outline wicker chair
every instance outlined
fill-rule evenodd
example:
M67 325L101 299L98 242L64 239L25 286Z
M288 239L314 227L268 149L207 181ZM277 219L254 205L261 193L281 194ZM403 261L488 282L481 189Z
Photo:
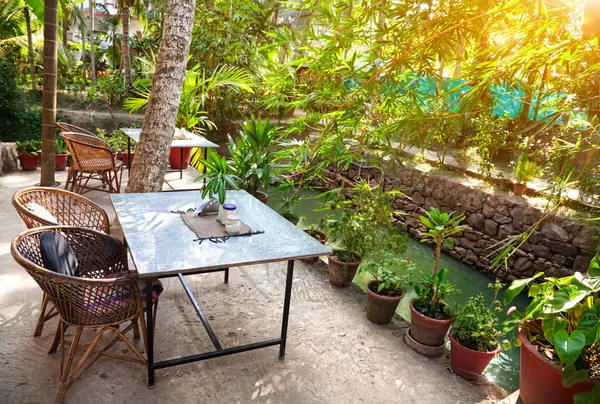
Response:
M67 123L61 122L57 122L56 124L60 130L60 132L72 132L86 134L88 135L97 137L97 135L80 127Z
M57 346L61 345L61 358L58 387L56 392L55 401L63 401L70 385L102 355L146 365L146 360L125 336L128 331L134 329L134 337L139 338L138 320L141 325L146 348L144 308L136 281L130 277L115 279L98 279L106 276L127 270L127 259L125 246L113 237L90 229L74 227L49 226L26 230L15 238L11 245L11 252L14 258L38 284L58 309L60 319L55 338L48 353L56 352ZM44 268L40 251L40 235L47 231L59 232L67 241L73 250L78 261L81 277L72 277L55 273ZM126 356L106 351L120 340L124 341L136 357ZM79 341L84 329L98 330L90 346L80 346ZM65 363L65 331L70 326L75 328L75 334ZM95 349L102 335L108 331L112 331L117 335L103 348ZM85 351L72 372L70 371L77 348ZM129 322L131 323L121 331L119 325Z
M13 195L12 203L28 229L55 224L31 212L26 206L30 203L36 203L42 206L55 217L60 225L85 227L110 234L110 227L107 214L101 207L84 197L71 192L53 188L37 187L33 187L19 190ZM41 305L40 314L34 332L34 336L41 335L45 322L56 316L58 313L53 305L48 309L48 297L44 294Z
M98 137L75 132L62 132L60 135L65 142L71 154L72 159L65 187L67 190L71 185L71 191L81 194L93 190L115 193L119 193L123 166L121 161L115 160L112 152L105 141ZM95 187L89 187L88 182L93 179L100 180L101 184Z

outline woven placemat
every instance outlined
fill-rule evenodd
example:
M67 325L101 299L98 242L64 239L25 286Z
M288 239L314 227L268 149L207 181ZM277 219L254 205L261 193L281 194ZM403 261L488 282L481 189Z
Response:
M255 232L248 226L240 220L240 233L237 235L231 235L225 232L225 227L221 223L216 221L215 216L199 216L195 213L188 213L180 215L184 223L199 237L195 241L209 240L215 242L222 242L231 237L244 236L259 234L259 232Z

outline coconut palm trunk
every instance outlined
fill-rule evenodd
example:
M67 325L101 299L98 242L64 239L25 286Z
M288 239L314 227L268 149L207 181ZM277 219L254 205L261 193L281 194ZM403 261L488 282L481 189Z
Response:
M174 128L180 100L181 91L186 72L186 64L191 40L196 0L169 0L167 4L163 27L163 34L152 84L152 90L141 131L140 140L136 148L136 156L132 166L130 179L127 187L126 192L156 192L162 189Z
M95 18L95 0L89 0L90 27L89 28L90 53L90 61L91 75L92 83L95 84L97 75L96 73L95 52L94 26Z
M127 92L129 92L132 88L131 62L130 55L129 34L130 12L132 5L130 0L121 0L122 32L122 64L121 68L124 73L124 84Z
M35 67L35 63L34 54L32 33L30 12L28 7L24 8L27 33L28 47L28 61L30 72L32 84L32 91L37 91L37 81Z
M40 185L45 186L54 186L55 180L55 165L56 113L57 81L57 62L58 40L58 0L46 0L44 3L44 24L43 69L44 67L43 80L42 111L42 141L41 172Z

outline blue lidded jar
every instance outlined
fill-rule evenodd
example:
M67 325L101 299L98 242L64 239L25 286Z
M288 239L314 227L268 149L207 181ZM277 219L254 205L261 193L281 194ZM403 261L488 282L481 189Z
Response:
M237 218L236 209L236 205L231 203L226 203L222 205L223 210L225 211L221 218L221 224L223 225L227 225L227 218L231 216L231 217L236 216Z

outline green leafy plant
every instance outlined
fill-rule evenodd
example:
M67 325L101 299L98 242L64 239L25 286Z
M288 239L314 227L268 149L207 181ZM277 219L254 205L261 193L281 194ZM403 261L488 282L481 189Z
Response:
M394 198L404 195L398 190L385 191L379 186L371 187L366 181L360 181L352 190L352 195L351 199L344 199L343 188L326 192L320 196L326 198L324 205L324 210L335 210L343 207L342 214L336 217L330 216L323 222L323 226L336 244L333 254L343 262L356 262L358 256L365 257L371 252L376 251L381 241L382 231L386 231L392 225L394 212L391 203Z
M119 130L113 131L111 135L107 135L106 130L101 128L96 128L96 133L97 131L99 137L103 139L107 144L110 150L116 153L124 150L124 149L127 144L126 136ZM135 147L134 142L132 142L132 151Z
M592 374L598 379L597 371L599 363L598 346L600 342L600 261L597 254L592 260L587 273L558 278L548 277L538 283L533 282L543 276L542 271L530 278L513 281L505 294L504 302L507 306L528 285L531 302L522 312L515 310L505 322L505 328L507 332L519 327L523 330L534 347L540 351L551 361L563 367L562 380L566 387L585 380ZM519 340L515 338L515 344L519 346Z
M540 176L541 172L541 168L534 162L529 159L529 155L523 152L519 157L517 161L515 166L514 173L515 179L518 184L525 184L530 181Z
M302 198L296 194L298 193L293 192L292 194L282 196L283 203L279 211L281 215L289 221L294 224L298 224L300 218L297 212L297 206L300 202Z
M30 156L35 156L40 154L42 145L41 141L35 140L24 140L26 141L17 142L16 146L17 152L26 154Z
M422 242L433 241L435 245L433 270L431 274L424 276L422 285L417 285L416 288L419 298L415 303L415 308L423 314L433 318L444 316L443 301L445 297L456 290L445 278L446 270L439 270L439 264L442 245L445 243L449 245L453 244L449 237L463 230L463 228L459 223L465 219L464 215L453 216L454 212L450 213L442 212L436 208L432 208L425 214L428 216L420 216L421 223L426 227L426 231L422 234L425 238L420 241Z
M201 159L201 163L206 167L206 172L195 179L195 182L206 180L208 181L202 190L202 197L217 195L221 205L225 203L226 195L226 191L228 187L235 190L239 189L238 183L239 179L236 175L228 173L228 168L226 158L218 155L216 151L212 149L208 149L206 159Z
M259 187L267 188L271 179L271 170L273 157L272 146L278 128L271 125L268 118L264 120L252 116L250 120L242 125L242 129L239 133L235 141L228 135L228 146L231 158L228 164L231 170L241 181L241 187L253 195L255 195Z
M384 236L387 241L385 245L375 254L370 257L369 261L362 264L359 268L359 272L367 273L376 281L377 293L383 296L396 296L401 295L403 286L413 284L413 274L416 269L416 265L407 258L402 258L401 255L406 249L406 235L390 234Z
M491 303L487 304L483 294L472 296L464 304L456 305L449 310L451 315L454 319L452 327L452 335L462 346L476 351L485 352L493 351L497 348L502 332L498 330L499 326L499 320L498 315L502 310L502 304L497 298L499 292L503 286L498 280L493 284L489 284L488 287L494 290L494 297Z
M56 154L66 154L69 152L68 148L65 143L62 139L57 137L55 145L55 150Z

